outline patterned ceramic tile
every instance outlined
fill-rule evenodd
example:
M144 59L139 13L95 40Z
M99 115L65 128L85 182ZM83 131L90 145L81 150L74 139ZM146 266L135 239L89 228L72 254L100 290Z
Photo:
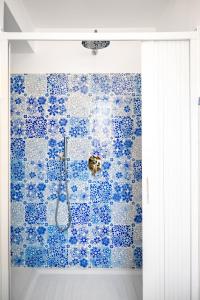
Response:
M34 97L41 97L41 95L45 95L47 91L47 76L44 74L27 74L25 77L25 83L26 91L27 95L31 95Z
M32 162L30 161L37 162L35 161L45 160L47 156L47 140L43 138L30 138L26 139L26 157L28 162Z
M119 248L113 248L112 253L112 267L123 268L129 268L134 266L133 255L133 251L132 247L123 248L117 247Z
M141 74L52 74L16 74L11 76L11 224L11 261L13 266L61 268L71 267L76 268L142 268L142 200L141 111ZM88 167L88 160L91 155L99 155L101 162L101 169L96 175L92 175ZM68 223L68 211L67 198L70 202L71 223L68 231L63 232L56 227L55 214L58 201L59 203L57 220L62 230ZM64 137L67 137L67 157L65 162L61 159L64 149Z
M12 202L11 207L11 216L12 224L15 224L15 226L23 226L25 221L24 216L24 204L21 202Z
M75 117L79 116L81 118L86 118L90 114L90 110L92 106L92 97L87 95L71 94L72 95L68 98L67 105L68 111L70 115L70 117Z
M115 202L112 206L112 220L113 224L120 224L124 225L129 224L131 225L133 222L133 217L135 214L135 209L133 203L129 203L129 204L122 202L124 203Z

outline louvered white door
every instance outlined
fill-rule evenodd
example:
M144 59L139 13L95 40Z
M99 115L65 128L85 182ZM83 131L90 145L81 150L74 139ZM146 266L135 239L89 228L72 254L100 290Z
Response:
M190 213L191 208L190 189L190 94L190 83L189 41L148 41L142 43L142 90L143 158L143 214L144 218L143 225L143 258L144 262L143 273L143 300L190 300L190 246L191 242L190 225L191 220Z

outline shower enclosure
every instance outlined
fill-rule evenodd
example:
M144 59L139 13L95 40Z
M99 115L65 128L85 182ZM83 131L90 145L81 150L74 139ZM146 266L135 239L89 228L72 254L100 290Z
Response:
M190 99L197 99L199 71L197 70L198 40L196 33L127 35L94 33L86 35L80 33L75 39L80 40L97 40L111 41L109 47L101 51L108 51L114 40L126 39L141 41L142 68L140 73L65 72L11 73L9 77L10 85L5 76L8 72L8 40L31 38L30 34L24 36L20 34L2 35L1 46L4 51L1 62L4 73L1 80L4 103L9 99L8 90L4 87L9 85L10 95L10 107L1 104L1 121L8 125L1 127L1 143L4 135L4 145L9 146L10 154L9 159L4 148L1 153L1 163L5 175L0 177L2 190L1 198L9 199L10 213L10 224L7 215L2 212L9 211L8 202L1 201L1 252L6 260L1 260L1 289L4 300L8 300L8 261L11 260L10 270L11 276L11 299L60 299L68 297L72 299L120 299L149 300L172 299L193 300L198 299L197 283L198 279L196 263L198 246L197 242L198 199L197 164L197 103ZM33 40L70 40L71 35L32 34ZM10 251L3 241L8 239L8 224L10 232ZM8 188L9 166L11 166L10 177L10 192ZM143 297L142 294L142 272L143 274ZM92 57L97 60L100 50L98 54Z
M136 268L142 268L142 190L141 186L142 174L141 147L141 74L32 74L22 75L16 74L11 76L11 231L11 260L13 266L38 267L69 267ZM101 162L101 170L94 175L89 171L88 160L93 155L99 155Z
M11 262L13 267L50 268L111 268L142 269L142 185L141 136L141 74L52 74L11 74L11 81ZM88 161L91 156L100 158L101 164L99 171L95 174L90 171ZM46 292L43 296L40 289L40 298L44 299ZM40 283L36 281L35 289ZM51 298L55 297L51 291Z

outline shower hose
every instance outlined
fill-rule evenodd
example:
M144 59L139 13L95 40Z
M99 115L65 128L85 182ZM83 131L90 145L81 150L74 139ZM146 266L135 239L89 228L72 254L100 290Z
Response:
M71 224L72 216L71 218L71 213L69 197L68 188L68 169L67 150L67 139L68 138L64 137L64 153L62 157L60 158L62 163L63 161L64 163L64 173L66 192L66 202L68 214L67 223L68 224L64 225L59 224L58 217L59 214L60 198L62 187L61 189L62 183L62 165L60 168L61 176L60 176L61 178L58 185L58 195L56 205L55 218L55 222L56 226L59 231L64 232L68 230Z

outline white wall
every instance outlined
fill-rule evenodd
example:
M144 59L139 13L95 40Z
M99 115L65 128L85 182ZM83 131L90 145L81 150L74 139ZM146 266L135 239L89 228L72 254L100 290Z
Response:
M108 73L118 73L122 72L126 73L139 72L141 71L140 64L141 66L140 42L123 42L113 41L108 48L100 50L96 56L92 55L90 50L84 48L79 41L77 42L38 42L35 53L21 54L11 54L11 73L52 73L56 72L75 73L101 73L99 72Z

